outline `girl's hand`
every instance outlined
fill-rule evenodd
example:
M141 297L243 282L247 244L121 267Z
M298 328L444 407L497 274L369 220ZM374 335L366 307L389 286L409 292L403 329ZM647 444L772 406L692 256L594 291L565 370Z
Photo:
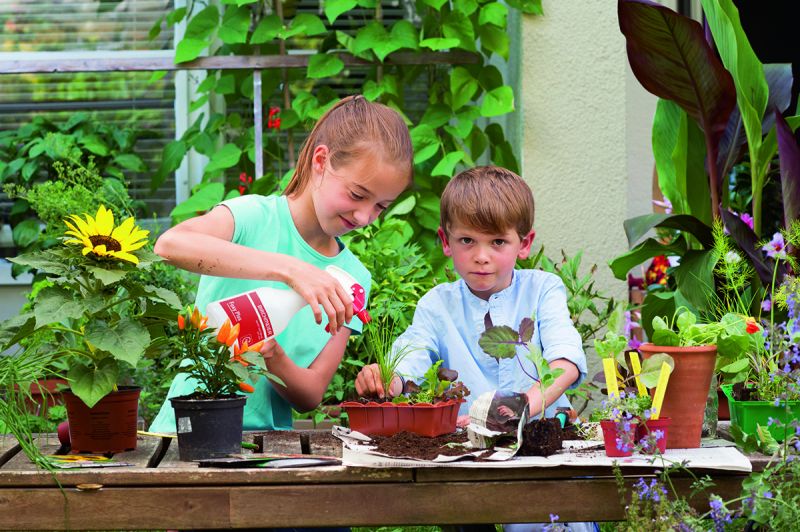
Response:
M457 427L460 428L466 428L470 423L470 419L469 415L462 415L457 417Z
M377 364L371 364L362 368L357 377L355 383L356 390L359 396L363 397L376 396L379 398L384 398L386 394L380 376L380 371ZM389 392L389 397L394 397L402 394L402 383L400 377L395 375L392 380Z
M293 260L283 281L304 298L311 306L317 324L322 324L322 313L319 306L322 306L328 317L329 323L328 331L333 335L337 333L345 323L349 323L353 316L352 296L348 294L339 282L328 273L314 266L297 259Z
M262 347L259 351L262 356L266 362L274 357L286 356L285 352L278 342L273 338L269 339L271 340L266 341Z

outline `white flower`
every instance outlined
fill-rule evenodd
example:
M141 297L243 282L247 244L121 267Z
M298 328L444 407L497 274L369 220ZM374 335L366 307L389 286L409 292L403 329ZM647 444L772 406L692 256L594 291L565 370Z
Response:
M724 260L728 264L735 264L741 261L742 259L740 255L737 252L733 251L729 251L725 256Z

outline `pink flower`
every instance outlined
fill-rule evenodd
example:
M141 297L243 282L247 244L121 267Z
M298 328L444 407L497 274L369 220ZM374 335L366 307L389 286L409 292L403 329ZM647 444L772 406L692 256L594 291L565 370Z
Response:
M747 213L742 213L739 217L743 222L747 224L750 229L753 230L754 228L754 220L752 216Z
M762 250L766 252L767 256L776 259L785 259L786 257L785 244L783 236L780 232L776 232L773 236L772 240L762 247Z

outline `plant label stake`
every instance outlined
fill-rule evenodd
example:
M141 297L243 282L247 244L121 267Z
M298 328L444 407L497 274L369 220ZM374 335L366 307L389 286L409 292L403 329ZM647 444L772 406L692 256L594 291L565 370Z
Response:
M650 419L656 420L659 419L660 413L666 390L671 370L670 365L663 361L661 368L658 381L655 392L653 402L652 401L653 412Z
M634 351L629 352L631 364L631 369L633 370L634 376L635 381L639 395L643 396L647 394L647 390L643 383L642 383L640 379L641 369L641 365L639 357L638 352Z
M616 361L612 358L603 358L602 361L604 374L609 397L614 396L619 397L619 391L616 376Z

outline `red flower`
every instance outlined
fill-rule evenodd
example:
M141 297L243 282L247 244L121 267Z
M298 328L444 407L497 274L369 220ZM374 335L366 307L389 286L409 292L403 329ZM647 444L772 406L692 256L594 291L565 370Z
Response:
M269 111L267 123L267 129L280 129L281 120L279 116L280 112L280 107L271 107Z
M253 177L247 175L246 172L242 172L239 177L240 185L239 183L238 189L241 195L244 195L249 188L253 181Z
M754 318L750 317L746 319L746 332L749 334L753 334L760 331L761 329Z

